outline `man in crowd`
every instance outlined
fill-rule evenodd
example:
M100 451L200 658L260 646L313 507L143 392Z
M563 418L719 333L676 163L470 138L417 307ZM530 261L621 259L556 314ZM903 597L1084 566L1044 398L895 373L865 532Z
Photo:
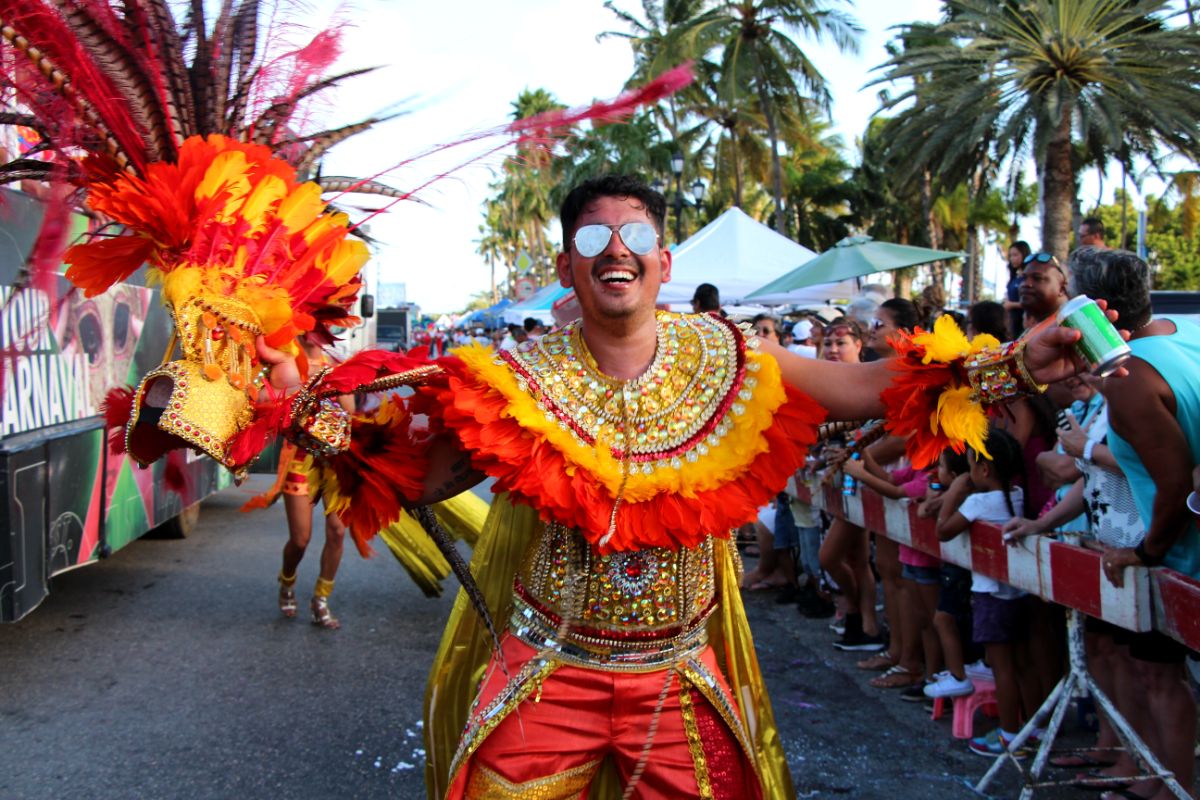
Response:
M1078 247L1092 247L1098 249L1106 249L1105 238L1105 227L1102 221L1097 217L1087 217L1081 221L1077 233Z
M533 340L537 340L546 333L546 327L539 319L532 317L526 317L523 322L523 326L528 338Z
M1067 275L1055 256L1045 252L1032 253L1025 260L1025 266L1019 292L1021 305L1030 324L1036 324L1055 314L1067 300Z
M721 309L719 290L715 285L708 283L702 283L696 288L691 302L693 313L719 313Z
M1200 580L1200 533L1186 506L1193 464L1200 463L1200 327L1184 319L1152 318L1150 296L1151 274L1147 264L1131 252L1086 247L1075 251L1071 259L1072 293L1105 299L1132 333L1130 345L1134 355L1127 363L1129 377L1106 379L1103 389L1109 408L1109 447L1128 480L1147 533L1138 547L1109 550L1102 559L1105 573L1115 585L1122 585L1125 566L1162 564ZM1143 713L1131 720L1150 748L1185 788L1193 786L1196 706L1185 672L1186 648L1162 633L1130 634L1129 651L1135 665L1135 678L1144 694ZM1130 791L1141 797L1166 798L1174 796L1166 786L1157 781L1131 787Z

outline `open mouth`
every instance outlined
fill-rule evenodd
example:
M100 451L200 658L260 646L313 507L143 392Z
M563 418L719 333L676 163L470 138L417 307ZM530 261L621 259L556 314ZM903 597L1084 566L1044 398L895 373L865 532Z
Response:
M617 269L603 272L599 277L599 281L606 285L620 285L632 283L637 279L637 273L631 270Z

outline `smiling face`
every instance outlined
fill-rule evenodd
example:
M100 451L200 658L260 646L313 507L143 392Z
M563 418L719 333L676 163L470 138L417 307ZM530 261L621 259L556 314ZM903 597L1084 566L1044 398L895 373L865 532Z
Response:
M601 225L618 227L629 222L654 223L644 205L635 197L602 196L587 205L576 221L575 228L567 236L568 250L557 255L556 266L560 283L575 290L585 323L621 322L642 315L653 315L660 286L670 280L671 254L660 246L661 238L647 255L639 255L630 250L617 230L613 231L606 247L598 255L589 258L580 254L573 241L576 230L586 225Z
M1031 313L1038 322L1056 311L1067 299L1065 276L1061 268L1050 262L1044 263L1034 261L1025 267L1019 293L1021 305L1025 311Z

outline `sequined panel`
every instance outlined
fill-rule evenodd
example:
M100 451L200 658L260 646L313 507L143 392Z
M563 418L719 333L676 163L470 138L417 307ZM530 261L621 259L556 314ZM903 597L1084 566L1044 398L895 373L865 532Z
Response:
M728 415L743 412L742 403L751 398L758 379L744 376L745 357L739 336L732 325L707 315L679 315L660 312L657 327L658 342L654 361L639 378L627 382L609 378L599 370L584 343L578 321L535 342L528 342L497 357L516 372L520 385L529 391L547 416L574 434L583 445L607 444L618 458L628 456L647 475L657 468L680 467L684 460L694 461L703 456L733 427Z
M600 765L600 761L593 761L586 764L554 775L519 783L510 782L497 773L482 766L473 766L465 795L472 800L574 800L589 786Z
M576 626L618 632L641 631L659 631L687 625L711 608L714 597L713 545L711 538L695 549L650 548L638 551L602 555L577 534L561 525L549 523L531 546L519 577L521 586L535 604Z

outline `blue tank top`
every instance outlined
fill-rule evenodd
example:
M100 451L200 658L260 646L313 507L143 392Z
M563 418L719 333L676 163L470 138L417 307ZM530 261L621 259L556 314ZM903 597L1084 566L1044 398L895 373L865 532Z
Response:
M1152 366L1173 390L1176 404L1175 416L1185 434L1193 465L1200 462L1200 326L1186 320L1164 317L1176 325L1175 334L1146 337L1129 342L1134 355ZM1156 488L1141 460L1130 445L1114 431L1110 430L1108 440L1111 451L1128 479L1139 513L1147 529L1150 525ZM1200 580L1200 533L1194 521L1189 521L1187 529L1165 556L1164 565Z

